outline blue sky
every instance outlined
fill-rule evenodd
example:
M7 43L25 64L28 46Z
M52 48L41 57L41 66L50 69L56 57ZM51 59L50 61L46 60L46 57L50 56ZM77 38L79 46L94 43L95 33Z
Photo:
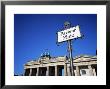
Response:
M67 55L68 57L67 46L67 42L61 43L60 46L57 46L56 44L57 38L57 34L55 33L63 29L64 23L66 21L67 21L71 22L72 26L80 25L80 30L81 32L84 36L84 38L82 39L73 40L72 42L73 52L73 57L80 55L86 54L87 55L96 55L97 43L97 15L95 14L15 14L14 17L14 73L16 74L20 74L24 73L24 68L23 63L24 65L27 61L36 60L40 57L41 53L45 52L45 51L47 48L50 53L50 54L52 57L63 56Z

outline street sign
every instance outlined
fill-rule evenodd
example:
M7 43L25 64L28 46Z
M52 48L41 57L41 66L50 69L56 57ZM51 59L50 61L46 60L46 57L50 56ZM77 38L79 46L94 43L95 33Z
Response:
M58 35L58 42L61 42L73 39L80 37L81 37L81 35L79 25L75 26L77 27L72 27L68 29L61 31L57 33Z

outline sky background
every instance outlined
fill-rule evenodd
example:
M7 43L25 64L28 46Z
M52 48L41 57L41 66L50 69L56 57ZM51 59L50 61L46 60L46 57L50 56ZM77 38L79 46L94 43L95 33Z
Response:
M15 14L14 17L14 74L23 74L24 72L24 66L23 66L27 61L36 60L40 57L41 53L43 53L46 51L48 51L52 57L63 56L67 55L68 57L67 46L67 42L62 42L58 47L56 43L57 41L57 32L62 30L64 25L64 22L67 21L71 22L72 26L75 26L79 24L81 33L82 34L84 35L83 39L78 38L80 39L74 40L72 41L73 55L73 57L80 55L92 55L92 56L96 55L97 43L97 15L95 14Z

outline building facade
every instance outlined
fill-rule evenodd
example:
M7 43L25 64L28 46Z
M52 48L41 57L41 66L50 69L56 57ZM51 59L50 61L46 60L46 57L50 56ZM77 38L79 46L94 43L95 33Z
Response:
M27 62L24 66L24 70L25 70L24 76L71 76L70 67L70 61L68 57L67 56L57 57L50 57L50 55L43 55L37 60ZM78 56L72 59L75 59L73 60L74 70L75 76L96 76L97 74L97 57L95 56L81 55L83 56Z

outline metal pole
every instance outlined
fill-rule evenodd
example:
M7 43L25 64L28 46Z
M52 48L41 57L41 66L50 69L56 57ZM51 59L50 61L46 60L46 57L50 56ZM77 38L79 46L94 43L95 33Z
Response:
M68 42L68 49L69 53L70 65L70 70L71 76L72 76L76 75L74 73L73 63L72 52L72 47L71 40L66 41ZM71 27L71 25L68 21L64 23L64 29L67 29Z
M72 55L72 47L71 40L68 40L68 49L69 53L70 65L70 70L71 76L74 76L75 75L74 72L73 60Z

